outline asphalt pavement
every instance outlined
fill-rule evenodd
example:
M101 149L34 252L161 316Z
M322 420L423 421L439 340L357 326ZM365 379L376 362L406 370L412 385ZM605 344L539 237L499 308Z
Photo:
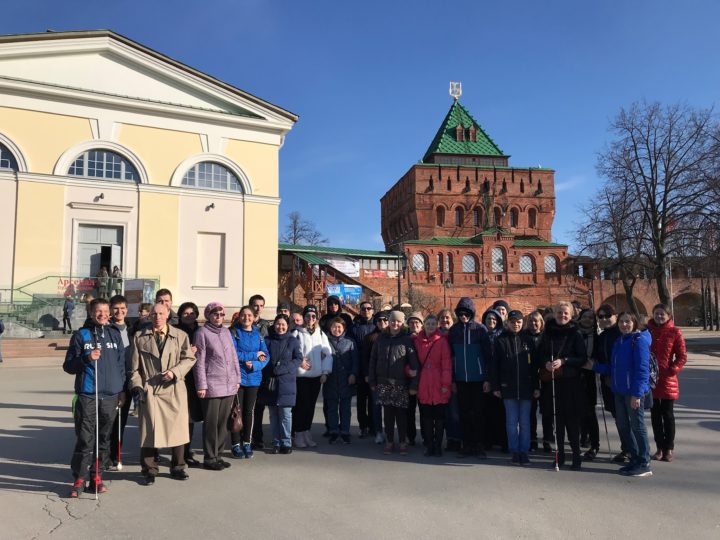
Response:
M73 378L62 371L59 359L31 359L6 361L0 368L0 539L65 538L153 539L176 538L408 538L468 537L473 538L720 538L720 398L720 357L715 353L693 353L681 375L681 397L676 406L677 425L676 458L673 463L654 462L652 478L629 478L617 475L617 465L609 463L604 433L600 457L579 472L551 470L551 455L531 455L532 465L522 468L510 465L506 454L491 452L488 460L462 459L448 453L442 458L423 458L420 445L411 449L409 457L383 456L380 445L354 437L351 445L328 445L321 433L322 410L319 402L313 432L320 445L314 450L297 450L287 456L257 452L252 460L232 460L232 468L221 472L189 469L190 479L183 483L170 478L166 460L154 487L141 486L136 419L130 418L121 472L104 474L109 490L97 501L88 493L77 500L67 499L71 480L69 465L74 439L70 409ZM615 428L608 416L612 454L620 450ZM196 429L194 447L201 453L200 429ZM354 418L352 432L358 434Z

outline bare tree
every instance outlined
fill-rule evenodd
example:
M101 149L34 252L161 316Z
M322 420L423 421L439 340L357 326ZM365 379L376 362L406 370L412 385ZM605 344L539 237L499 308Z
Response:
M718 163L717 125L711 110L696 110L683 105L662 106L658 103L635 103L628 109L623 108L609 127L616 137L598 157L598 170L607 180L606 187L614 193L624 193L632 199L632 208L641 213L643 226L640 232L643 255L650 264L661 302L670 304L670 296L667 285L666 268L670 257L688 255L697 251L704 233L703 224L712 217L708 211L712 203L712 192L708 179L714 175L713 167Z
M296 245L300 244L311 245L318 245L327 244L328 240L319 232L313 222L303 218L299 212L295 211L288 214L289 221L284 232L280 237L280 241L286 243Z

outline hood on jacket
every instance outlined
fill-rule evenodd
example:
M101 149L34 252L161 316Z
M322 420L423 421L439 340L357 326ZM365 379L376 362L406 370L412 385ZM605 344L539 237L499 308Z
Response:
M495 317L497 322L495 329L487 328L488 332L494 333L499 332L503 329L503 322L500 313L493 308L489 308L482 314L481 323L485 325L486 316L491 315Z
M468 297L462 297L459 301L455 309L456 316L459 310L463 310L471 312L472 314L471 320L475 318L476 311L473 300Z
M327 312L330 313L330 306L334 304L338 306L340 308L337 313L340 313L342 306L342 304L339 297L335 295L332 295L327 298L326 302Z

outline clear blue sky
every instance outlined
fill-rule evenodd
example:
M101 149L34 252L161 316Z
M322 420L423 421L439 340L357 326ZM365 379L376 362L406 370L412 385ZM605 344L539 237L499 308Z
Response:
M423 155L452 101L447 92L449 80L463 81L462 102L511 159L512 166L545 166L556 170L557 213L553 231L554 239L573 245L572 226L580 217L578 209L600 183L595 172L596 155L608 140L607 125L620 108L640 99L687 103L701 108L715 105L720 91L719 2L714 0L498 1L390 1L206 0L202 2L115 0L111 2L70 0L5 0L1 9L0 33L109 28L298 114L300 118L281 152L281 228L289 211L296 210L313 220L334 246L381 249L379 198Z

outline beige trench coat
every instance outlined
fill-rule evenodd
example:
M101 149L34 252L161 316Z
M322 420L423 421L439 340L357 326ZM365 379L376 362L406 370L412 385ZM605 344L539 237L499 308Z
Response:
M188 427L189 419L186 386L184 382L185 376L196 362L187 333L168 325L168 333L162 354L160 354L151 328L142 329L134 335L132 346L131 388L141 387L145 393L145 402L139 405L140 447L169 448L189 443L189 434ZM168 369L174 373L174 380L167 382L162 382L160 374Z

